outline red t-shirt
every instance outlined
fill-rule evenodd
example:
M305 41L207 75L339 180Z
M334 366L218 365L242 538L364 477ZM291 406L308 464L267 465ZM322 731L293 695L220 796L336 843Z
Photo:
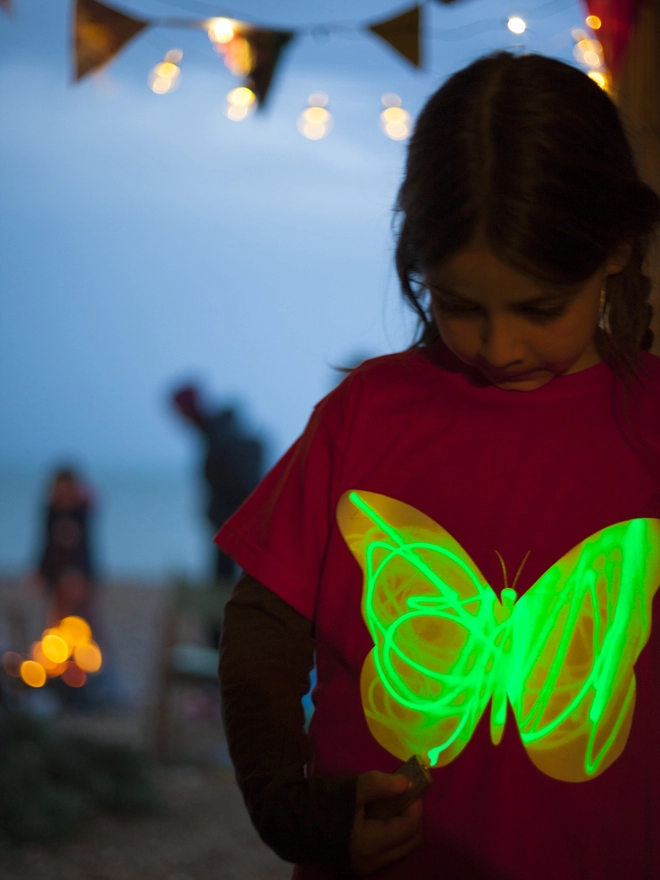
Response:
M382 746L365 716L359 679L377 640L364 615L364 574L339 527L336 508L345 492L377 493L416 510L443 528L457 542L498 597L523 564L515 586L519 599L572 549L602 529L632 520L660 518L660 359L646 353L641 356L641 379L626 388L605 363L552 381L533 392L505 391L478 379L438 344L374 359L361 365L317 406L304 432L215 539L238 565L315 623L317 674L309 772L323 776L397 770L403 758ZM600 775L578 782L553 778L530 761L510 702L502 739L496 746L490 732L490 705L477 720L461 753L431 771L434 783L424 797L424 843L415 853L377 873L377 878L509 878L513 880L612 880L660 877L660 635L653 631L635 662L636 697L630 730L621 753ZM329 877L319 869L298 868L296 877ZM657 583L644 585L649 606Z

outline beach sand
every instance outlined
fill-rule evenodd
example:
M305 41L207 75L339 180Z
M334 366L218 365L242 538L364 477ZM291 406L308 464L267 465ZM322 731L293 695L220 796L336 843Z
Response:
M292 866L280 860L261 842L250 823L226 753L216 690L212 684L203 689L178 689L174 713L179 722L171 758L154 770L168 806L165 816L119 816L104 814L91 817L68 838L51 843L30 844L0 858L1 880L144 880L284 880L291 876ZM106 740L126 742L148 750L153 730L153 708L159 652L168 591L157 584L109 584L100 591L100 641L106 643L107 657L123 697L123 706L74 712L67 711L49 716L48 701L35 699L34 709L46 713L48 721L62 730L73 730ZM0 635L4 650L22 629L23 652L39 637L46 617L43 598L10 578L0 578Z

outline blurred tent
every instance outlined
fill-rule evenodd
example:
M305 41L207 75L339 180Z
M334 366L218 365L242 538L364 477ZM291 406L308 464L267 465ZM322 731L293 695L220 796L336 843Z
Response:
M610 8L610 21L624 32L623 40L616 29L617 38L613 48L603 39L605 60L613 75L612 94L625 118L635 142L642 176L660 193L660 0L590 0L590 8ZM649 260L648 271L654 283L653 301L655 313L654 318L655 352L660 353L660 239L657 235Z

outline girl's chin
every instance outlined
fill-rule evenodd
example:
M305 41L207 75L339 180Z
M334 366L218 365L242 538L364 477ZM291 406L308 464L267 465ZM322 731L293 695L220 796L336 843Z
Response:
M555 375L545 370L543 374L536 375L515 380L505 380L491 377L487 377L494 385L505 390L522 391L530 391L535 390L545 385L553 379Z

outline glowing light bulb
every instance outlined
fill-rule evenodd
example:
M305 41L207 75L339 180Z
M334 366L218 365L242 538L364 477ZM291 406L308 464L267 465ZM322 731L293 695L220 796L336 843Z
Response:
M231 19L221 17L212 19L206 22L207 33L211 41L215 43L224 44L228 43L235 37L234 24Z
M183 56L183 50L176 48L177 49L172 49L167 52L164 57L164 62L171 62L177 64L182 60Z
M256 97L253 91L246 87L238 87L228 92L227 99L231 105L239 107L247 107L251 105L256 101Z
M315 106L311 106L306 110L302 114L306 122L319 125L326 125L330 118L330 113L322 107Z
M167 55L165 60L159 63L149 72L148 79L149 88L156 94L165 94L175 90L178 87L181 76L181 69L171 60L167 60Z
M42 687L46 681L46 671L39 663L33 660L26 660L21 664L20 671L20 675L22 679L28 686L36 688Z
M248 107L233 106L229 106L227 109L226 114L230 120L235 121L242 121L247 117L248 113Z
M382 102L385 103L385 97L392 100L380 114L380 123L381 129L391 140L403 140L409 136L410 132L410 114L401 106L401 99L396 95L383 96ZM394 103L392 99L396 99L398 103Z
M507 26L510 31L515 34L521 34L525 32L526 28L526 24L524 20L517 16L515 16L508 19Z
M605 76L599 71L592 70L587 73L588 77L595 81L600 88L607 91L607 81Z
M573 28L571 32L572 38L577 42L587 39L587 33L583 29L577 28Z
M324 93L319 92L311 94L308 99L309 106L302 112L297 121L297 127L301 134L308 139L313 140L319 140L328 135L332 128L333 124L333 118L330 112L325 108L329 100L328 96Z
M592 30L596 30L600 29L602 25L602 21L598 16L594 15L590 15L586 17L585 22Z
M406 123L409 119L409 114L402 107L389 107L381 113L381 117L385 122L398 123Z
M244 86L240 86L230 91L226 96L227 104L225 111L228 118L233 121L241 121L254 111L257 105L255 93L250 89Z

